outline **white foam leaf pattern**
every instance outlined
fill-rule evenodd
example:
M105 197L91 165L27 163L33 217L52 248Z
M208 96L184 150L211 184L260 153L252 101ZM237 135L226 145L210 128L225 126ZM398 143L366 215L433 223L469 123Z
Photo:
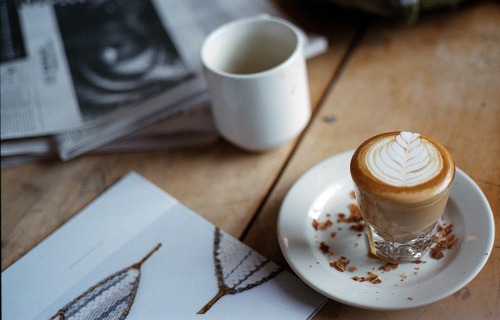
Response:
M373 175L380 180L391 185L398 186L413 186L427 181L437 175L442 167L442 163L441 158L437 150L431 143L424 139L420 138L420 134L408 132L402 132L395 137L389 137L379 141L372 146L368 152L366 161L368 168Z

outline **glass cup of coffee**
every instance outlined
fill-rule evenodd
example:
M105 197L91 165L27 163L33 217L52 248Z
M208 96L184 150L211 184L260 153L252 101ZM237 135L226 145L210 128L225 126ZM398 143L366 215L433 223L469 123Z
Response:
M398 131L380 134L365 141L356 150L351 160L350 169L356 197L360 211L365 221L371 253L382 259L394 264L419 260L432 245L437 228L446 206L455 172L455 166L452 156L446 148L434 140L416 133Z

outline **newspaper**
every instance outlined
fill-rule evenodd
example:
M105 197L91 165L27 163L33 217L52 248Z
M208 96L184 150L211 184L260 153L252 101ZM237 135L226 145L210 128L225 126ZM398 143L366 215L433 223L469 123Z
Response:
M88 153L124 153L170 149L182 147L204 146L215 143L219 138L212 119L208 102L198 106L182 111L168 118L148 126L143 129L93 149ZM1 167L6 168L42 160L53 160L58 158L57 146L52 136L42 136L22 139L11 139L2 141L1 151Z
M206 87L201 72L199 50L202 42L208 33L223 23L243 17L264 14L285 17L270 1L222 0L127 0L117 1L95 0L61 0L15 1L0 1L2 32L1 81L1 121L2 161L6 142L10 142L10 153L25 138L47 140L48 136L59 157L64 160L101 147L180 112L198 106L207 100ZM326 50L326 40L321 37L315 39L307 38L306 57Z

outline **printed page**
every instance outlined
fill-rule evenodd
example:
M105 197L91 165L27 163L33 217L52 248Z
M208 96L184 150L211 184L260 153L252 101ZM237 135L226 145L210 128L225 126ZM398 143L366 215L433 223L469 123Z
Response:
M40 244L2 273L2 319L70 319L74 318L85 319L100 317L110 319L169 319L308 319L325 303L326 299L296 277L210 223L137 174L130 173Z
M30 7L21 7L17 10L15 1L1 1L0 8L2 19L2 37L0 75L1 139L16 138L52 134L77 127L83 123L61 40L58 36L58 27L55 21L52 7L42 4Z

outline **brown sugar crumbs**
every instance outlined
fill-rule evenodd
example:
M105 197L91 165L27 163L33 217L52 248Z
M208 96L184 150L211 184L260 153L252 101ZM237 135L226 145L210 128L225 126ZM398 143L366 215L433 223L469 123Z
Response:
M430 256L435 259L438 260L444 257L444 251L451 248L458 243L458 239L455 235L450 232L452 232L453 224L450 224L445 227L438 225L438 231L436 241L435 239L436 244L430 250Z
M337 222L357 223L363 220L358 205L354 203L350 203L349 206L350 214L349 218L346 218L346 215L343 213L339 213L338 216Z
M333 254L333 252L330 252L330 248L325 242L321 242L319 248L324 254Z
M336 269L341 272L344 272L346 268L350 261L350 260L345 257L346 256L341 256L337 261L332 261L330 262L330 266L335 268Z
M334 224L329 220L329 219L324 222L320 222L315 219L313 219L312 225L315 230L321 230L321 231L325 230Z
M358 223L356 225L352 225L351 224L350 229L357 232L362 232L364 230L365 224L363 223Z
M379 276L371 272L368 272L369 277L361 277L355 276L351 278L355 281L362 282L368 281L367 282L374 284L378 284L382 282L382 281L379 277Z
M378 268L378 270L382 270L387 272L393 270L394 270L398 268L398 264L387 263L383 265Z
M338 223L350 223L349 229L358 232L358 237L362 235L365 225L358 206L356 203L352 203L347 206L351 214L337 213L337 220L333 220L330 213L326 213L326 220L322 221L314 219L311 224L316 231L324 231L333 225L335 221ZM444 224L438 226L436 238L434 242L434 246L430 249L430 256L435 259L440 259L444 256L443 251L451 248L458 243L458 238L452 233L453 229L453 224ZM346 272L344 271L355 272L359 269L355 266L348 267L350 261L347 257L343 256L336 260L334 260L338 257L334 257L334 252L330 251L330 246L325 242L315 241L319 244L319 248L323 254L328 255L329 265L333 268L340 272ZM352 280L359 282L369 282L373 284L378 284L383 281L378 275L374 273L377 267L373 267L372 272L368 271L368 276L363 277L359 276L353 276ZM397 269L399 264L387 263L378 267L378 271L387 272ZM413 271L408 275L405 273L400 273L400 281L405 281L410 276L418 275L418 271ZM342 228L337 225L336 228L338 230L329 232L330 238L335 238L337 234ZM426 263L427 261L418 260L411 263L417 264ZM355 194L351 191L351 197L355 199ZM415 267L414 270L419 270L419 267ZM407 300L413 300L410 296ZM354 247L359 245L355 242ZM393 285L398 287L398 284Z
M438 236L439 237L445 237L450 234L451 234L453 226L453 224L450 224L445 227L444 227L441 225L439 225L437 230Z

